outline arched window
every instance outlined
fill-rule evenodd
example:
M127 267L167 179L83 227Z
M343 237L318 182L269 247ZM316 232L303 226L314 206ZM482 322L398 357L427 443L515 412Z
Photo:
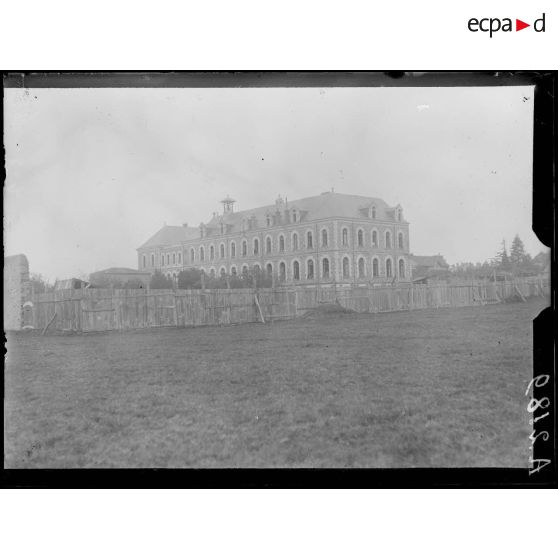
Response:
M215 270L216 269L212 268L210 270L210 276L211 278L215 278Z
M378 234L376 230L372 231L372 241L373 247L378 247Z
M220 244L220 258L225 258L225 246L224 244Z
M246 256L247 254L247 242L245 239L242 243L242 256Z
M293 251L299 250L298 249L298 234L295 232L292 237L292 245Z
M267 254L271 253L272 249L272 242L270 237L267 237L266 240L266 252Z
M362 230L360 229L359 228L357 235L357 242L359 247L363 247L364 243L364 235Z
M342 263L342 268L343 278L348 278L349 276L349 261L348 257L344 257Z
M210 248L210 260L214 260L215 256L215 249L213 245L211 245Z
M164 266L165 262L165 257L163 253L161 256L161 266Z
M259 253L259 241L256 237L253 242L253 253L254 255L258 255Z
M151 254L151 267L155 267L155 255L153 254Z
M402 278L406 277L405 276L405 264L403 259L400 259L399 262L399 276Z
M359 278L361 278L365 277L365 260L362 258L361 257L358 261L358 272Z
M348 246L348 230L349 229L343 228L342 233L342 245L344 246Z
M230 249L231 254L231 258L235 258L236 256L236 243L232 241Z
M285 250L285 239L283 235L282 234L279 238L279 248L280 252L284 252Z
M402 210L400 209L399 208L397 213L398 221L401 221L402 219Z
M372 219L376 219L376 207L374 206L372 206L371 211L371 217Z
M172 255L173 265L176 264L176 253L173 253Z
M284 262L281 262L279 266L279 273L280 279L284 281L286 278L286 266Z
M307 279L309 279L309 280L314 278L314 264L313 260L309 259L307 262Z
M327 247L328 243L328 234L326 229L323 229L322 232L322 245L323 247Z
M191 248L190 251L190 261L193 262L195 261L195 252L194 248Z
M224 278L226 274L226 270L223 266L222 268L221 266L220 273L221 278Z
M388 231L386 231L385 236L385 247L387 248L391 248L391 233Z
M293 222L297 222L297 214L296 209L293 209L292 212L292 218Z
M205 256L204 247L200 247L199 250L199 257L200 261L204 261L205 260Z
M177 255L178 259L178 262L180 265L182 258L181 256L182 254L180 251Z
M374 258L373 261L373 277L378 277L379 275L379 262L377 258Z
M329 260L326 258L324 258L322 262L322 277L326 279L329 278L330 269L329 268Z
M268 276L271 277L273 272L273 267L271 263L268 263L266 267L266 271Z
M300 265L298 261L294 261L293 264L293 279L296 280L300 280Z
M243 276L247 276L248 274L248 267L247 265L243 265L242 270L242 274Z
M267 215L266 218L266 223L267 227L270 227L271 225L271 220L269 215Z
M231 269L231 275L236 277L237 273L237 269L236 266L232 266Z
M261 271L260 265L256 264L254 266L254 273L257 275L259 275Z
M166 261L167 265L170 265L170 254L167 253L166 257Z
M313 247L313 240L312 233L313 232L309 231L307 233L307 248L310 249Z
M146 266L146 257L147 256L143 255L142 260L143 264L143 268L147 267Z
M386 262L386 276L388 277L392 277L393 273L392 272L392 263L391 259L387 259Z
M402 232L399 232L398 237L398 245L399 249L404 249L404 236Z

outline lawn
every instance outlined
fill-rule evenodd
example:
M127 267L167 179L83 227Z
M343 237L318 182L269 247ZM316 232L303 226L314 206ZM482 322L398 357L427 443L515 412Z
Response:
M455 309L427 310L386 314L320 313L286 322L203 328L143 330L134 332L44 336L23 332L8 334L5 380L5 468L124 467L528 467L529 430L524 392L532 374L532 320L546 304L540 301Z

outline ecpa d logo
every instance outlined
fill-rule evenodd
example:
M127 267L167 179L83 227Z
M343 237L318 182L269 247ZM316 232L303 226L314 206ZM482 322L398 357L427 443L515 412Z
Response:
M495 32L513 32L514 30L512 22L512 18L484 18L480 19L472 18L468 22L468 29L472 32L488 32L490 39ZM545 13L543 13L541 17L535 20L532 27L535 32L545 32ZM520 31L531 26L532 25L519 19L515 19L515 32Z

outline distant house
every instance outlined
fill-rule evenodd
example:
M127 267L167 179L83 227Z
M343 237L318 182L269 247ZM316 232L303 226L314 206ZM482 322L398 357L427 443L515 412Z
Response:
M411 265L413 282L426 282L434 280L445 280L449 275L449 265L441 254L431 256L420 256L410 255L410 261Z
M54 290L79 289L86 288L89 286L89 282L76 278L70 278L72 279L57 280L54 286Z
M151 272L140 271L130 268L117 268L115 267L91 273L89 279L91 287L124 288L141 288L146 287L150 282Z

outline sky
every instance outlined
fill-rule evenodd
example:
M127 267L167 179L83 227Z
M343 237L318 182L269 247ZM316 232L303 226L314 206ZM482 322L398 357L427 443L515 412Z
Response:
M517 233L533 256L545 248L531 231L533 87L427 88L86 89L6 89L4 98L6 169L4 196L4 254L26 254L32 271L50 280L84 275L110 267L137 267L136 249L165 224L197 226L222 209L219 201L229 194L236 200L236 210L272 204L279 194L291 201L329 191L378 197L390 205L401 204L410 226L411 252L418 255L442 254L449 263L492 259L505 239L508 247Z

